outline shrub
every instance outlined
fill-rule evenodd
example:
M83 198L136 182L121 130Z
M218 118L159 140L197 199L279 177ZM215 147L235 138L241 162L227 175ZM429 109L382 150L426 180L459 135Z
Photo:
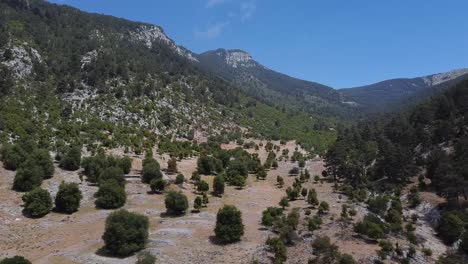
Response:
M277 183L279 187L282 187L284 185L284 181L283 177L282 177L278 175L277 178Z
M177 160L175 158L171 158L168 162L167 171L170 173L177 173L178 169L177 171Z
M134 264L155 264L156 262L156 257L151 254L148 252L141 252L137 257L137 262Z
M295 175L299 174L299 168L295 167L293 167L289 172L290 175Z
M120 166L122 169L124 174L129 174L132 167L132 159L130 157L126 156L121 159L120 160Z
M125 204L126 200L126 196L125 189L117 183L116 179L112 179L102 183L99 188L96 194L96 199L95 203L98 208L109 209L115 209L121 207Z
M218 211L217 216L216 226L214 231L217 238L223 243L231 243L240 240L244 233L244 226L242 222L242 215L240 211L234 206L226 205Z
M31 264L31 262L25 258L21 256L13 256L15 257L6 258L0 261L0 264Z
M150 183L150 187L153 193L160 193L164 191L166 186L167 182L161 178L157 179L153 179Z
M194 201L194 208L196 211L200 211L201 207L202 209L203 204L202 197L198 196L197 196Z
M448 253L448 254L441 256L436 263L439 264L466 264L466 262L463 256L457 255L453 253Z
M208 191L209 190L209 186L207 182L202 180L197 184L197 191L201 193L204 193Z
M206 193L203 193L202 197L202 201L205 206L208 206L206 205L210 202L209 201L208 197Z
M318 205L319 205L319 203L315 189L310 189L308 194L307 199L308 204L309 204L314 207Z
M20 165L26 158L27 154L18 144L12 145L8 144L4 144L0 150L1 158L2 159L4 168L8 170L16 170Z
M213 181L213 193L218 196L221 196L223 193L224 195L225 184L224 177L221 175L219 175L215 177Z
M319 216L315 215L315 216L310 219L309 218L308 225L308 230L312 232L313 231L320 229L321 223L322 225L322 220Z
M188 202L187 198L182 192L170 191L166 194L165 201L165 205L168 213L177 215L183 213L187 210L188 206Z
M161 170L160 172L160 167L159 162L158 164L156 160L153 160L148 162L143 166L142 177L142 182L145 183L149 183L154 179L159 179L163 177Z
M240 189L244 187L246 183L244 176L239 175L234 177L233 177L230 182L233 185Z
M32 159L34 164L35 164L42 169L43 173L43 178L46 179L50 178L53 176L55 169L53 163L53 161L48 151L44 149L36 149L33 154L31 158Z
M329 210L329 204L327 202L323 201L322 201L319 206L318 211L319 214L324 214L328 212Z
M59 189L56 196L55 201L56 210L60 212L68 213L72 213L77 211L80 205L80 202L82 198L82 194L79 188L77 183L66 183L62 182L59 187Z
M257 179L264 180L266 179L267 175L267 174L266 170L262 167L260 167L260 168L257 172Z
M182 184L185 180L185 178L183 174L178 174L176 177L176 178L174 182L176 184Z
M354 228L355 232L365 235L373 239L378 239L383 237L388 231L385 225L377 216L371 214L367 214L362 221L357 223Z
M144 248L148 235L149 222L148 217L138 214L129 212L123 209L111 213L106 220L105 231L102 237L104 241L106 249L112 254L118 256L127 256Z
M384 216L386 211L387 211L387 205L389 201L389 200L388 196L384 195L381 195L369 200L368 203L368 210L383 217Z
M282 197L282 198L279 203L279 204L283 209L284 211L285 207L288 207L289 205L289 201L288 197L284 196L286 197Z
M392 251L393 253L394 248L392 243L386 240L381 240L380 242L379 240L379 245L381 248L378 252L379 257L382 259L386 259L387 256L391 254Z
M59 167L65 170L74 171L79 169L81 161L81 148L79 147L70 147L68 151L60 160Z
M102 183L112 179L116 181L120 186L124 187L125 185L125 181L124 174L123 170L119 167L110 167L103 169L99 176L98 180L99 184L103 184Z
M351 255L347 254L342 254L344 255L341 255L339 264L357 264L356 260L354 260L354 259Z
M296 188L294 188L288 187L286 191L286 193L288 197L289 200L293 201L297 199L298 198L300 189Z
M52 199L48 191L40 188L36 188L22 196L22 199L24 203L24 213L33 217L40 217L45 215L49 213L53 207L52 203Z
M262 219L261 221L262 225L270 227L271 226L283 215L283 209L279 208L272 207L268 207L267 209L262 212Z
M331 241L329 237L325 236L317 236L312 243L312 247L314 251L314 254L319 255L323 254L329 251L335 251L337 250L337 246L331 243Z
M460 235L463 231L464 222L456 213L450 212L445 212L440 219L438 224L437 229L439 235L445 243L450 244L454 243L460 236Z
M40 186L43 180L43 171L38 166L34 166L30 167L26 165L25 167L22 167L17 170L14 180L13 184L13 188L14 190L23 192L30 191L34 188Z
M266 242L266 243L274 254L275 264L279 264L284 263L287 259L287 249L285 245L282 240L278 237L273 237L275 238L268 238Z

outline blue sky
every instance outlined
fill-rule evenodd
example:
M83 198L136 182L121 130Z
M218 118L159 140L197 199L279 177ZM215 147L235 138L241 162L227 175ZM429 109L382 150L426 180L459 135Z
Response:
M241 49L248 51L256 60L270 68L299 78L319 82L337 88L351 87L399 77L413 77L452 70L458 68L468 67L468 0L312 0L169 0L51 0L51 2L64 3L87 11L112 15L138 21L147 22L162 26L168 35L180 45L198 53L216 48Z

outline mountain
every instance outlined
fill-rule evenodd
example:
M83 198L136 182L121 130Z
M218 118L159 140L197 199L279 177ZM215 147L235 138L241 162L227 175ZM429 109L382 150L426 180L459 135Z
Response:
M0 77L0 142L19 140L41 140L58 144L81 144L90 145L100 141L109 146L121 146L133 150L155 142L155 137L182 138L192 139L194 135L203 138L220 134L226 137L238 138L242 131L247 131L253 136L280 139L296 139L309 149L324 150L327 144L333 140L334 132L329 129L334 123L328 122L322 113L298 109L291 98L290 104L273 103L262 96L257 97L229 79L201 69L199 60L204 58L178 45L166 35L161 27L145 23L135 22L110 16L88 13L69 6L52 4L42 0L0 0ZM231 62L240 68L252 61L247 58L238 58L234 56ZM337 94L328 87L317 86L316 90L331 98ZM329 102L317 97L315 101ZM303 81L295 80L299 85Z
M408 79L404 78L388 80L373 84L364 86L344 89L339 90L347 102L356 106L363 111L373 113L395 110L398 106L415 104L420 100L454 85L464 79L468 78L468 69L460 69L449 72L436 74L427 76Z
M301 80L269 69L253 59L251 55L242 50L232 50L218 49L200 54L198 57L200 67L208 72L216 74L240 87L250 95L269 104L294 107L301 110L330 117L348 117L352 108L342 102L340 93L332 88L318 83Z

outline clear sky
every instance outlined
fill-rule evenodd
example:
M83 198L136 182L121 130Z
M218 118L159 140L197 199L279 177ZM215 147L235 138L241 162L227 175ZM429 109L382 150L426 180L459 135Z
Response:
M272 69L303 79L319 82L337 88L351 87L399 77L413 77L468 67L468 0L264 0L51 0L51 2L64 3L87 11L112 15L138 21L147 22L162 26L170 38L174 39L178 44L198 53L217 48L242 49L248 52L259 62Z

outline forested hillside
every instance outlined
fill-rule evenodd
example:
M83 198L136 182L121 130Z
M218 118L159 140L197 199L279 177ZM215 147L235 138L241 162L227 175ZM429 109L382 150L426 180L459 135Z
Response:
M2 140L12 140L18 137L40 139L45 142L53 138L56 143L92 144L98 140L108 146L125 146L131 149L139 149L146 144L154 144L154 135L192 139L197 134L219 133L227 129L237 134L241 127L246 127L255 135L278 139L298 139L310 149L324 150L327 144L333 140L334 132L328 129L334 125L333 121L319 120L320 115L307 114L290 106L267 104L224 80L198 69L196 56L167 37L160 27L102 15L86 13L71 7L52 4L40 0L24 1L2 0L0 18L1 32L0 53L2 81L0 85L1 89L0 127Z
M440 215L434 219L436 230L443 241L450 245L462 238L464 242L460 245L460 252L466 249L468 234L467 230L463 235L463 223L468 223L468 217L464 211L459 209L465 207L468 191L468 81L464 81L406 112L390 114L386 117L370 122L361 123L349 128L339 131L337 141L328 151L326 156L327 168L326 172L342 182L341 189L352 197L358 197L363 192L369 191L389 195L399 195L408 186L413 186L407 198L410 204L416 206L422 201L419 192L435 193L440 197L445 199L449 203L439 205ZM461 257L453 257L455 262L444 262L442 259L440 263L462 263Z

